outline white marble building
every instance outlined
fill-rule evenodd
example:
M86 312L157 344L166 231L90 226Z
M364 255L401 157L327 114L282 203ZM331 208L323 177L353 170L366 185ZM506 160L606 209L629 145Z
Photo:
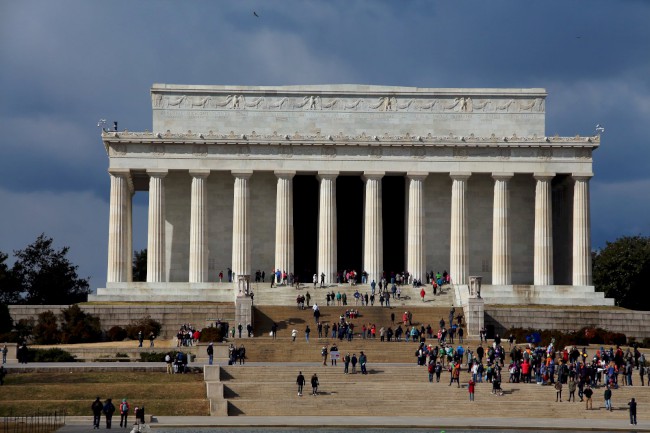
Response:
M432 89L355 85L258 87L250 86L195 86L157 84L152 87L153 132L104 131L102 138L108 155L111 192L107 283L90 300L232 300L232 287L216 284L219 272L231 267L236 276L280 269L306 275L325 273L327 282L335 282L337 272L346 269L367 270L372 281L385 272L406 271L423 280L425 272L448 270L463 299L470 274L483 276L483 295L487 303L611 305L612 301L594 292L591 279L589 181L592 176L592 153L599 145L599 136L551 137L545 134L545 89ZM148 190L149 198L147 282L132 282L132 196Z

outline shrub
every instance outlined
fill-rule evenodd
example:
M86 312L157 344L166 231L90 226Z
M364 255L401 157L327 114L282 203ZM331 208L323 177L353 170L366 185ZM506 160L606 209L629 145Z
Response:
M627 339L625 334L620 333L610 332L600 328L586 327L574 332L564 332L557 330L538 330L530 328L512 328L503 335L502 339L506 340L511 333L518 343L527 342L527 337L536 333L540 335L541 339L540 345L548 345L552 339L555 339L555 346L558 350L568 346L584 346L592 344L602 344L621 345L625 344Z
M165 357L168 353L172 359L175 359L175 352L172 351L168 352L140 352L140 361L145 362L165 362Z
M39 314L38 317L37 322L33 329L33 339L36 344L52 344L59 343L61 339L61 333L58 327L56 315L51 311L48 310Z
M157 321L153 319L149 316L147 316L139 320L135 320L131 322L131 324L127 325L126 330L128 338L133 339L137 339L140 331L141 331L144 338L147 339L152 332L155 337L159 336L162 325Z
M81 310L78 305L75 304L61 311L61 342L65 344L76 343L88 343L101 341L102 337L102 333L100 321L98 317L88 314Z
M208 327L204 328L200 331L200 335L199 342L223 342L223 337L220 330L215 327Z
M107 337L109 341L122 341L126 339L127 337L127 331L123 328L119 326L114 326L109 329L107 333Z
M54 348L52 349L28 349L28 360L31 362L76 362L76 357L68 352L61 349Z

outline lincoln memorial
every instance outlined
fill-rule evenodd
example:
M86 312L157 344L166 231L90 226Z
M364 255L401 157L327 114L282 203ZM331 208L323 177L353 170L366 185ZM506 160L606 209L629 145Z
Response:
M310 283L313 274L325 274L326 283L335 284L337 272L345 270L367 271L369 283L386 273L406 271L426 283L425 272L448 270L460 304L468 292L470 276L482 276L482 296L486 303L515 304L614 305L592 286L589 182L592 174L592 154L600 145L600 136L550 136L545 131L546 91L542 89L447 89L354 85L282 86L209 86L154 84L151 90L153 131L104 131L101 136L109 159L110 211L107 281L89 300L196 300L234 301L237 284L226 284L229 267L236 277L280 269ZM147 282L132 282L132 198L148 191Z

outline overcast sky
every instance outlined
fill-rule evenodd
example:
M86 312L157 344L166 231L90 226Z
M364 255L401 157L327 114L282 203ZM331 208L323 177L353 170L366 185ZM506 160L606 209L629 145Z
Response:
M41 231L54 238L56 247L71 246L70 257L79 267L80 277L91 276L91 288L104 287L106 277L109 183L108 160L96 126L98 119L119 120L119 128L140 132L153 126L149 90L153 83L272 85L347 83L432 87L540 87L548 89L546 135L592 135L598 122L607 128L594 155L594 177L591 183L593 247L597 248L623 235L650 235L650 139L650 85L650 1L447 1L274 1L270 0L238 1L20 1L0 0L0 250L10 254L34 241ZM134 207L134 249L146 248L146 204L140 196Z

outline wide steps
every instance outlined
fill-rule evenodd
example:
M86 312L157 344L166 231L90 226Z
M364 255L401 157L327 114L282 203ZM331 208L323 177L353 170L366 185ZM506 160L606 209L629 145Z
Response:
M373 365L372 361L368 365L369 374L344 374L342 365L335 367L318 365L310 366L234 366L224 367L220 370L224 396L228 401L227 411L229 415L282 416L302 415L339 416L352 416L362 414L368 416L384 415L387 407L399 408L397 416L421 416L425 413L433 416L442 412L446 416L521 417L524 409L526 416L536 418L627 419L627 401L634 396L639 403L639 416L650 416L650 387L623 387L613 390L614 412L605 412L602 396L604 388L598 387L593 394L594 410L586 411L582 402L567 402L568 386L563 387L564 402L555 402L555 389L551 386L507 382L508 374L502 375L506 381L502 385L504 396L491 395L491 383L477 383L475 402L468 402L467 382L470 376L464 369L460 374L461 387L449 386L450 374L444 369L439 383L429 383L427 370L423 366ZM307 381L301 398L297 394L296 377L300 369ZM315 372L318 376L320 384L318 396L311 396L310 378ZM436 395L440 398L427 399L426 407L414 403L414 396ZM279 397L291 404L273 405L268 401L277 401Z

